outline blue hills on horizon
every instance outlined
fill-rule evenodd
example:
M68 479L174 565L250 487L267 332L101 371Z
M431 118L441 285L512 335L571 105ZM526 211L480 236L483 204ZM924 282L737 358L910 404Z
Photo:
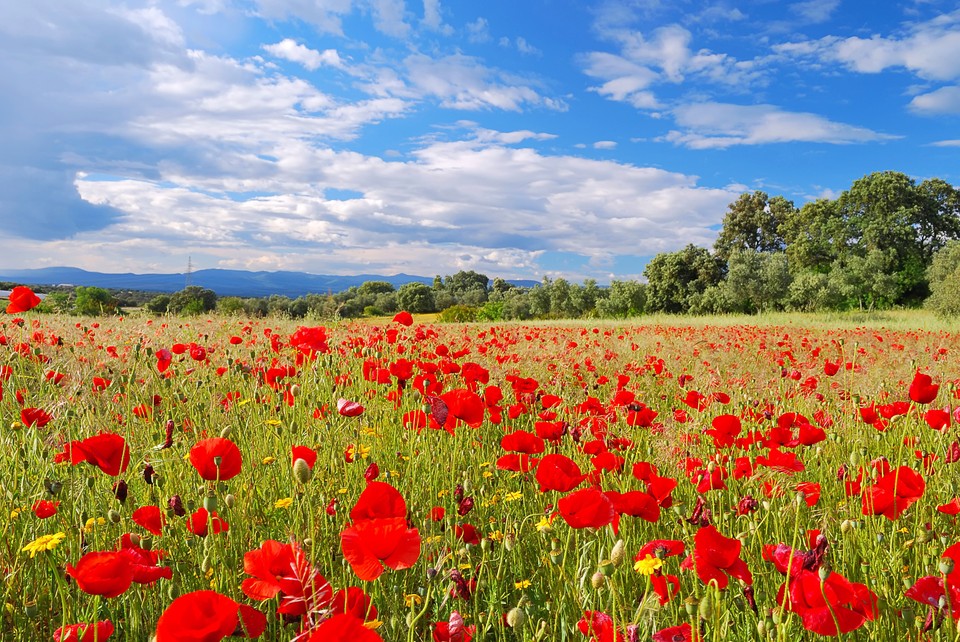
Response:
M338 293L368 281L385 281L397 288L407 283L416 282L432 285L434 278L407 274L385 275L370 274L348 275L325 275L286 271L271 272L218 269L201 269L189 273L189 284L213 290L219 296L260 297L279 295L294 298L308 294ZM68 267L50 267L46 268L9 270L0 269L0 280L36 286L70 285L125 290L154 291L160 293L172 293L185 289L188 279L186 273L159 274L103 273ZM531 280L507 280L511 284L522 287L531 287L539 282Z

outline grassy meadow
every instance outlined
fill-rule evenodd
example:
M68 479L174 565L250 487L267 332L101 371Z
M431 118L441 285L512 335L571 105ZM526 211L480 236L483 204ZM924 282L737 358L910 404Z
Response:
M83 318L25 313L0 320L0 462L4 640L221 640L235 634L269 640L599 640L941 640L960 640L960 550L957 423L960 338L946 323L919 312L700 318L647 317L628 321L440 325L418 316L338 324L216 317Z

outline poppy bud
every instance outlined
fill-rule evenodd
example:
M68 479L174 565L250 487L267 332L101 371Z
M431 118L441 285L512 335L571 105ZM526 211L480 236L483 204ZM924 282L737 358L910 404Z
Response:
M697 611L698 604L698 600L692 596L688 596L688 597L684 599L684 607L686 612L688 616L693 616Z
M827 563L823 563L823 564L818 570L818 574L821 582L825 582L828 579L832 572L829 565Z
M293 464L293 473L295 478L302 484L308 483L312 477L312 471L308 463L303 458L297 458Z
M516 536L512 533L507 533L504 537L503 541L504 547L507 551L511 551L514 549L516 542Z
M231 509L234 507L236 500L235 496L232 494L227 494L224 499L225 499L225 503L226 507Z
M602 588L605 583L606 579L602 572L598 571L592 575L591 580L591 584L594 589L598 589Z
M205 573L209 571L212 567L212 564L210 560L209 556L204 556L202 560L201 566L201 570Z
M145 535L141 537L140 547L145 550L152 550L152 537L149 535Z
M25 613L28 618L33 618L37 616L39 610L35 602L29 602L24 605L24 609Z
M715 612L714 598L708 589L705 593L698 606L698 613L700 618L706 620L712 620Z
M143 476L144 480L147 484L152 485L153 483L153 478L155 474L155 470L150 464L146 464L143 470Z
M430 580L434 579L437 575L438 573L437 569L433 567L429 567L426 572L427 579Z
M232 426L228 425L222 429L220 433L220 437L225 439L230 437L230 434L231 436L233 430ZM219 465L219 463L216 464Z
M118 523L122 520L120 513L113 509L109 509L107 515L108 519L113 523Z
M371 482L377 479L379 475L380 471L378 466L375 462L371 462L366 469L364 473L364 477L367 482Z
M625 541L619 538L611 551L610 560L614 566L620 566L624 560L626 556Z
M512 628L521 628L527 619L525 611L518 607L514 607L507 613L506 620L507 624Z
M487 537L483 537L480 542L481 548L482 551L487 552L491 551L493 547L493 540Z
M474 500L471 495L471 497L466 497L459 501L457 512L459 516L464 516L471 511L474 506Z
M297 396L301 393L301 388L299 384L293 384L290 388L290 392L293 396Z
M560 564L562 560L563 556L562 550L558 549L554 549L550 551L549 556L552 563L556 564Z

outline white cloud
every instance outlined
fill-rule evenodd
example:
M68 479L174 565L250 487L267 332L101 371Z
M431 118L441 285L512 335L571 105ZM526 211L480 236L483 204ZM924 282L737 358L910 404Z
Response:
M909 104L910 109L920 114L927 115L952 114L960 114L960 86L946 86L931 92L915 96Z
M549 251L576 253L603 265L611 256L647 254L676 249L691 241L709 245L727 204L737 195L733 190L700 188L692 177L657 169L567 156L547 156L529 148L504 147L526 140L550 138L549 134L479 130L469 139L430 143L414 152L412 161L392 161L295 142L273 149L275 160L259 166L231 162L229 171L206 167L203 174L164 174L162 182L137 180L95 181L78 178L78 190L88 202L109 205L124 213L122 219L106 229L77 238L87 248L104 248L116 240L137 237L154 239L149 253L141 246L115 247L114 266L132 260L132 252L143 253L145 259L168 252L175 256L188 247L195 258L232 265L268 265L316 272L403 271L422 274L449 273L458 269L478 269L506 276L536 275L538 257ZM330 187L362 195L344 200L327 200L323 194ZM244 190L273 195L249 198L225 197L242 183ZM88 268L104 267L93 252L79 259Z
M531 83L507 77L498 71L485 67L479 59L461 54L457 54L435 59L423 54L412 54L403 61L411 85L420 95L436 97L444 107L455 109L467 109L471 110L496 108L511 111L519 111L526 105L540 105L552 109L563 109L564 105L556 100L542 97Z
M937 81L949 81L960 77L960 10L950 14L944 14L932 20L910 25L901 33L886 36L874 35L869 38L828 36L818 40L790 43L774 46L774 50L788 55L811 56L826 62L837 62L854 71L862 73L879 73L891 68L904 68L922 78Z
M689 81L741 91L760 80L762 75L758 65L753 61L739 61L727 54L712 52L706 49L692 50L692 34L682 26L674 24L658 28L648 33L610 26L602 31L603 36L619 45L619 53L594 51L580 56L581 67L588 76L604 81L602 85L591 87L594 91L613 100L627 102L640 109L648 110L659 109L663 106L654 93L654 86L665 84L678 85Z
M829 20L840 3L840 0L807 0L800 2L795 2L789 6L790 11L798 16L806 23L821 23Z
M528 55L542 55L541 50L532 45L523 37L517 37L514 41L519 52Z
M685 105L673 110L675 121L684 131L671 131L663 140L695 149L724 148L737 145L752 145L789 142L808 142L838 144L860 143L890 140L898 137L880 133L864 128L832 121L816 114L801 112L789 112L772 105L741 105L708 102Z
M484 43L491 40L488 21L485 18L479 17L477 19L467 24L466 26L469 42L474 43Z
M611 150L617 148L617 141L603 140L601 141L597 141L592 144L594 149L603 150Z
M931 143L932 146L943 147L960 147L960 139L953 139L951 140L943 140Z
M335 49L328 49L321 52L307 47L288 38L277 43L263 46L263 49L275 57L291 61L302 65L312 72L322 66L342 67L343 63Z

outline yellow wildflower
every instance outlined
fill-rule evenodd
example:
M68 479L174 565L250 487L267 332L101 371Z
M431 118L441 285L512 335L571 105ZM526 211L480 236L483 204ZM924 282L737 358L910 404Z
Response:
M494 531L489 533L488 538L493 541L500 542L503 540L504 536L503 532L499 530Z
M661 559L648 554L643 559L635 561L634 568L635 571L648 576L652 575L658 569L662 567L663 563Z
M381 626L382 626L383 622L379 620L372 620L368 621L365 621L363 624L364 627L371 630L375 630Z
M552 527L551 520L544 515L535 526L538 532L548 532L552 531Z
M405 606L408 608L421 605L423 601L422 597L416 594L405 594L404 597Z
M272 426L276 426L281 425L281 421L277 419L270 419L266 421L266 424Z
M268 456L263 458L262 463L264 465L268 465L273 463L276 461L276 457Z
M527 580L520 580L515 582L515 588L519 590L524 590L531 586L531 581Z
M53 550L62 540L66 538L65 532L59 532L52 535L43 535L29 543L25 547L21 549L21 552L29 552L32 559L38 552Z
M289 497L280 499L275 502L274 507L278 509L286 509L290 507L293 503L293 499Z
M506 494L503 499L504 503L509 502L517 501L522 499L522 492L517 491Z
M106 524L106 520L102 516L97 518L89 518L86 522L83 529L86 534L92 532L95 526L101 526Z

